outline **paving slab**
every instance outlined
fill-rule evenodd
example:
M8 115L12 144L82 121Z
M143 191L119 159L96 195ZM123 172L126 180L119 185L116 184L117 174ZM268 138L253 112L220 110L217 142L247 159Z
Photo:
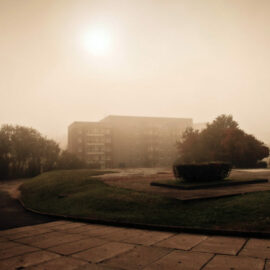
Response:
M250 239L242 250L239 255L262 258L265 259L265 258L270 259L270 240L262 239Z
M32 247L24 245L19 245L11 248L5 249L0 250L0 260L3 259L20 255L36 251L40 250L39 249Z
M165 256L159 260L158 260L152 264L147 266L144 270L163 270L167 269L172 270L176 269L183 270L199 270L215 255L213 254L194 252L192 252L176 250Z
M68 234L57 232L51 232L53 233L49 233L31 237L25 238L20 239L16 240L18 242L28 244L35 247L42 248L47 248L59 245L65 243L73 242L86 238L82 235L76 234Z
M236 255L240 250L246 242L246 238L232 237L214 236L210 236L212 237L209 237L205 240L200 243L200 244L193 248L194 251L206 252L218 254Z
M33 231L34 229L34 227L32 226L26 226L22 227L16 228L0 231L0 236L5 238L6 237L10 235L16 234L28 231Z
M48 228L36 228L38 229L28 230L24 231L15 233L16 234L12 234L5 236L5 237L10 240L14 240L31 236L43 234L50 232L52 232L52 230Z
M111 228L109 226L99 225L95 225L91 224L91 225L80 226L78 227L66 229L65 232L70 233L85 233L85 234L89 233L89 234L94 231L99 231L103 230L107 228Z
M94 235L100 238L107 239L107 238L109 239L112 235L114 236L119 235L123 235L126 233L124 232L131 229L128 229L120 227L113 227L112 230L104 230L104 232L103 233L95 232L95 234ZM114 241L117 242L117 241L118 240Z
M95 247L100 246L106 243L107 243L107 241L103 239L95 238L87 238L89 239L85 239L70 243L65 243L58 246L53 247L49 248L50 251L58 253L64 255L68 255L72 254Z
M119 231L111 233L107 233L100 236L100 237L108 240L117 242L121 242L126 239L129 238L139 236L143 231L144 230L134 229L127 229L123 228Z
M100 265L89 263L86 264L75 269L78 270L123 270L123 268L115 268L115 267L113 268L106 266L103 265L103 266L99 264Z
M53 230L59 231L63 231L70 230L71 232L76 228L87 226L85 223L75 222L73 223L66 223L57 225L52 227Z
M15 247L20 245L19 243L13 242L5 239L5 240L0 242L0 251L4 249L7 249Z
M72 223L68 221L53 221L55 222L50 222L36 225L26 226L19 227L6 230L0 231L0 236L3 237L4 237L20 233L29 231L45 229L53 228L54 226L58 226L63 224Z
M246 257L235 256L221 255L217 255L207 264L203 270L262 270L264 269L264 265L265 263L263 259L254 258Z
M52 260L36 265L25 268L25 269L30 270L58 270L62 269L67 270L72 270L77 269L81 266L87 264L87 262L80 260L79 260L72 258L62 256L53 260Z
M118 256L109 260L104 262L105 265L118 268L132 270L136 270L141 269L159 259L168 254L171 250L163 248L138 246L126 253Z
M74 223L72 221L62 220L58 220L60 221L55 221L41 224L35 225L34 226L36 228L51 228L56 227L60 225L60 226L62 225ZM33 226L28 226L26 227L30 227L32 228Z
M135 244L145 245L147 246L152 245L163 240L173 236L176 234L167 232L147 231L144 231L142 230L124 239L123 242Z
M134 246L133 245L121 243L111 242L112 243L105 244L101 246L94 248L72 255L73 257L86 260L86 261L94 263L98 263L110 258L114 257L120 254L128 251L134 248Z
M16 242L31 245L29 244L33 244L37 242L41 242L45 240L51 239L52 238L56 238L60 236L64 236L65 234L57 232L51 232L47 233L39 235L34 235L27 237L14 240Z
M39 252L34 252L18 256L3 260L0 260L0 269L3 270L14 270L23 269L29 266L37 264L54 259L61 256L54 253L46 251L37 251Z
M121 229L117 227L103 226L105 227L100 227L95 229L91 229L81 233L88 236L90 236L96 237L103 236L110 234L113 234L121 231Z
M156 246L165 247L169 248L185 250L189 250L204 240L207 239L207 236L203 235L198 235L181 233L167 239L156 244Z

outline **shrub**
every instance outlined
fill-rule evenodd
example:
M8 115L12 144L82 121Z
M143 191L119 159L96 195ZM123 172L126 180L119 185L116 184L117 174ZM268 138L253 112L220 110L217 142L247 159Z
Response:
M190 164L177 164L173 166L173 168L174 174L176 178L182 178L186 181L201 182L215 181L222 180L228 176L233 166L229 163L217 162L210 162L212 163Z
M267 162L263 161L258 161L256 165L256 168L267 168L268 165Z
M65 170L74 169L82 169L87 167L85 163L75 155L65 150L61 153L57 162L56 168L59 169Z

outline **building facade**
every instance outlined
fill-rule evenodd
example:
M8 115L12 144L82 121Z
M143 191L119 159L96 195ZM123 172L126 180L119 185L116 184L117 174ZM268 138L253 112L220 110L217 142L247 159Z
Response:
M90 167L97 168L112 168L112 145L111 128L105 124L97 122L74 122L69 126L68 131L68 151L74 154L87 163Z
M151 167L170 166L176 158L177 154L176 143L185 129L193 126L192 119L180 118L141 117L127 116L115 116L111 115L98 122L75 122L69 126L68 135L68 150L73 153L93 167L104 168L131 167Z

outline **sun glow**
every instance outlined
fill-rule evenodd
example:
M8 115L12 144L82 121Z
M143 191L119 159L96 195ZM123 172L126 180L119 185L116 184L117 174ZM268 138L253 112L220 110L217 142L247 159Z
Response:
M93 29L92 31L86 32L83 38L83 44L86 51L91 54L95 56L104 56L108 54L111 51L112 47L112 38L110 32L105 30L106 29Z

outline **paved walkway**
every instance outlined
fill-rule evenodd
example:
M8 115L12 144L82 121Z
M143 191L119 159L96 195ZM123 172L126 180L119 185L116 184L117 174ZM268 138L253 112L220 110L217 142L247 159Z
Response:
M22 181L23 180L10 180L8 181L0 181L0 230L29 225L39 224L42 223L46 223L50 221L55 221L55 218L48 217L30 212L26 211L21 205L17 199L20 194L18 188Z
M270 240L198 235L179 233L173 233L131 229L64 221L57 221L48 223L0 231L0 270L25 269L34 269L38 270L53 269L81 269L107 270L128 269L165 270L169 269L198 270L270 270Z

